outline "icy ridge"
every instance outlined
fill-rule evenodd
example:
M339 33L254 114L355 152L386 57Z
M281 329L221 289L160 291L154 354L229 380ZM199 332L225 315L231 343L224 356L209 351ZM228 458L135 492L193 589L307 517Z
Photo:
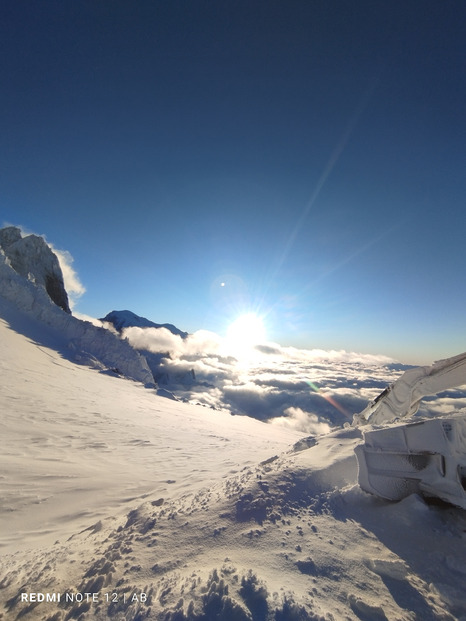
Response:
M70 348L74 353L74 360L88 363L94 366L102 366L113 369L126 377L143 383L149 386L155 385L152 374L144 357L140 354L126 341L121 339L104 328L98 327L89 322L77 319L54 304L50 298L44 286L33 282L17 273L11 266L9 261L4 252L0 248L0 277L1 287L0 294L6 299L14 304L16 308L30 317L39 321L51 327L67 340Z

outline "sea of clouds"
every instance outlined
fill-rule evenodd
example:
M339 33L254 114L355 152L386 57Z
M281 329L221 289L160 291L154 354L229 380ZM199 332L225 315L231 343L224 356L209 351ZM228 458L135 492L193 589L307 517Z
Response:
M237 351L232 343L211 332L199 331L184 339L164 329L129 327L121 334L137 349L145 354L159 386L171 392L176 398L241 415L246 415L278 425L291 426L305 433L326 433L330 428L352 421L353 414L360 411L407 368L388 357L339 351L310 350L281 346L275 343L266 343Z

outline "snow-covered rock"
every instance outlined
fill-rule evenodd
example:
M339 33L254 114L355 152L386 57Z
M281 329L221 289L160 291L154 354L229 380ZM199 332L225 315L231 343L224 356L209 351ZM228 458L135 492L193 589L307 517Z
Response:
M22 237L20 229L12 226L0 229L0 247L5 251L7 247L8 247L20 240Z
M55 339L63 344L68 357L76 361L101 369L110 369L121 375L149 386L155 386L153 376L144 357L128 343L104 328L95 326L90 322L79 320L52 302L43 280L47 274L59 273L53 271L55 263L35 236L18 239L13 226L8 230L3 229L2 248L0 255L0 297L8 302L10 310L27 315L31 320L44 325L43 332L47 330L53 334ZM34 269L34 278L29 277L29 273L24 273L34 255L38 263L30 267ZM13 268L11 256L19 270ZM31 237L35 238L30 242L22 244ZM24 257L19 250L25 250Z
M187 332L182 331L172 324L158 324L144 317L142 317L128 310L116 311L114 310L109 313L99 321L111 323L117 331L121 332L126 328L130 327L153 328L164 328L171 332L172 334L177 335L184 339L188 336Z
M22 237L20 229L16 227L7 227L0 230L0 246L8 259L10 266L20 275L44 287L52 301L66 312L71 314L67 293L65 289L63 275L58 258L42 237L35 235L30 235Z

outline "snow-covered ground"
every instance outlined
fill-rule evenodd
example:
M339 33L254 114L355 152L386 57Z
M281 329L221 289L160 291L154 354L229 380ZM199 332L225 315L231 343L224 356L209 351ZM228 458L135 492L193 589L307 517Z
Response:
M292 425L264 423L250 418L164 398L146 384L119 377L94 356L121 356L122 348L102 331L55 317L45 301L38 302L31 284L22 285L6 268L0 303L0 619L62 621L67 619L137 621L144 619L171 621L284 621L374 619L402 620L466 619L466 511L446 505L428 504L416 494L393 504L365 494L357 484L357 464L353 448L362 441L360 429L341 426L321 435L303 434ZM446 396L430 404L432 411L444 412L453 400ZM96 334L96 342L81 335ZM92 354L84 346L96 346Z

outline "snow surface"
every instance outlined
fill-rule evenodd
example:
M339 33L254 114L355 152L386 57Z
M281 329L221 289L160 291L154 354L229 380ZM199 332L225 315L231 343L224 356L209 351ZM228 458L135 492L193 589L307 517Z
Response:
M75 339L81 330L75 320L42 297L40 288L19 280L0 261L2 284L0 299L0 443L0 619L62 621L66 619L136 621L147 619L170 621L240 621L373 620L466 620L466 512L450 506L429 505L415 494L397 503L388 503L362 492L357 484L357 464L353 448L361 442L361 430L346 426L322 435L305 436L294 429L164 398L138 381L117 377L97 355L122 358L124 350L97 329L86 339Z

